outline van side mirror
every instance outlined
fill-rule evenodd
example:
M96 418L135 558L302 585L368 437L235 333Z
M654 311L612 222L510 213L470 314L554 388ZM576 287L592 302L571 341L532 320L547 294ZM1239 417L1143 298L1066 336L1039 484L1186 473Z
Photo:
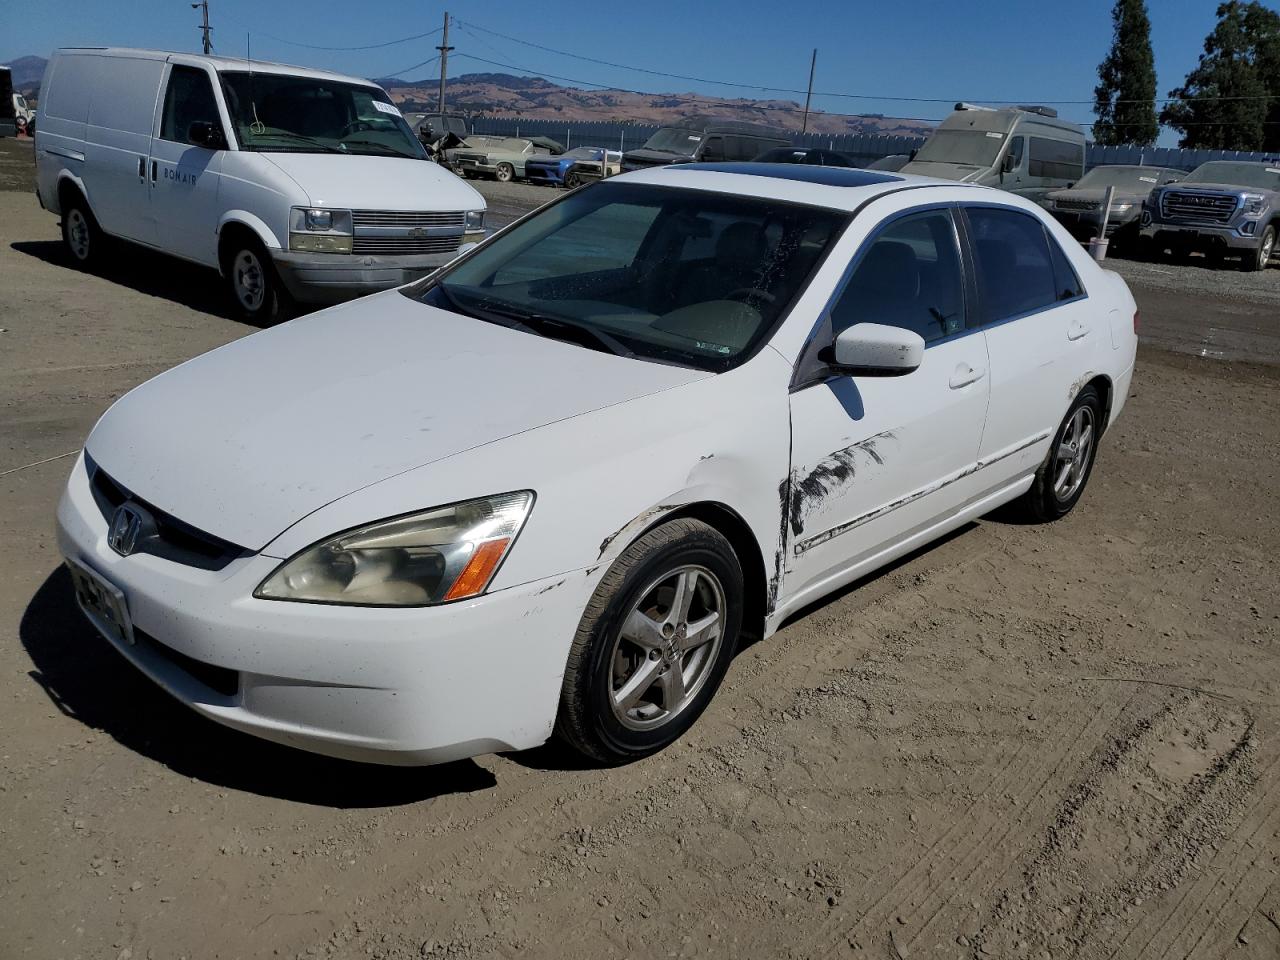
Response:
M820 352L820 358L836 371L848 375L883 376L902 376L917 370L923 359L925 342L919 334L901 327L865 322L851 325L837 335L832 345Z
M188 142L212 150L226 150L227 144L220 127L216 124L206 121L196 121L189 126L187 134Z
M1016 156L1011 152L1005 154L1001 167L1001 174L1013 173L1017 160Z

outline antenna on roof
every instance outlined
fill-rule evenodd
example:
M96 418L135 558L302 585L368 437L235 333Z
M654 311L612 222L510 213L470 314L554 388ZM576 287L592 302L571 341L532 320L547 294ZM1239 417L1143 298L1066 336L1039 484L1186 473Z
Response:
M260 135L267 129L258 117L256 109L256 102L250 40L250 33L246 30L246 58L248 66L250 100L253 119L249 128L254 135Z

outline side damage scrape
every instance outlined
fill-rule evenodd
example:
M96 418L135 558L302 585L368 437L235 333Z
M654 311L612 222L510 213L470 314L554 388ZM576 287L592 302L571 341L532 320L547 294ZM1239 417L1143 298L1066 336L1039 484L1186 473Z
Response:
M662 504L646 510L631 520L616 531L605 538L600 544L597 560L601 559L612 543L629 530L637 529L646 525L655 518L678 508L681 504Z
M803 532L805 519L829 497L847 485L856 477L858 453L863 454L877 466L884 466L885 459L878 447L879 442L898 438L896 432L891 429L877 434L849 446L833 452L818 462L804 478L793 480L790 500L786 510L792 534L798 536Z
M780 483L778 489L780 524L774 560L774 571L769 581L766 602L766 616L772 615L776 608L784 569L788 528L788 504L790 499L791 477L789 473Z

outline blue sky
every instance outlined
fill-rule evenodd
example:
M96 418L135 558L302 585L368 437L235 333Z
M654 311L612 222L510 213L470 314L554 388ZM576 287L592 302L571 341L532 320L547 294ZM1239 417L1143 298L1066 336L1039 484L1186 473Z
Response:
M434 56L437 36L366 51L318 51L275 38L322 46L374 44L436 29L446 8L461 21L557 49L658 71L792 89L805 87L811 48L819 47L815 90L865 95L869 98L815 97L815 108L844 113L868 112L936 119L948 112L947 103L894 102L881 96L1042 103L1091 100L1097 67L1110 41L1112 0L1078 0L1069 4L1008 0L1000 4L930 0L810 2L806 0L702 0L599 3L597 18L585 15L591 3L532 4L505 0L451 0L446 4L406 0L210 0L216 50L243 56L248 33L254 56L372 76L386 75ZM36 5L0 0L0 62L26 54L45 55L56 46L108 44L198 50L198 14L186 0L40 0ZM694 92L715 97L788 95L654 76L555 55L460 26L453 31L450 75L504 69L461 56L465 54L585 81L656 92ZM1211 30L1218 0L1149 0L1160 95L1177 86L1196 62L1205 35ZM1085 123L1093 118L1087 103L1056 103L1062 116ZM409 72L409 79L439 74L436 64ZM537 6L547 12L539 18L526 12Z

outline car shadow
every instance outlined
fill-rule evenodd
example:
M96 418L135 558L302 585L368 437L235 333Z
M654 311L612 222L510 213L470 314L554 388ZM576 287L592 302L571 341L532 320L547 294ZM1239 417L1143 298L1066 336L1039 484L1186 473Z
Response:
M374 808L422 801L449 794L474 792L495 786L493 774L469 759L430 767L392 767L337 760L270 743L209 721L177 702L119 655L87 622L77 608L66 568L60 567L47 578L27 606L20 623L20 639L35 667L28 673L63 714L109 735L123 746L164 765L179 774L224 787L275 798L337 808Z
M116 241L93 273L110 282L125 286L147 295L166 299L191 309L223 318L246 322L232 313L217 271L131 244ZM63 243L56 240L17 241L10 244L11 249L57 267L75 270Z

